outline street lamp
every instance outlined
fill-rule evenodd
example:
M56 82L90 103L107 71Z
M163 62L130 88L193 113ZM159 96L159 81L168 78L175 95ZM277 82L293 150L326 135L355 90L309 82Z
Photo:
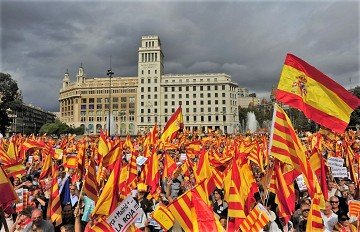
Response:
M108 122L109 120L108 127L108 132L110 137L111 119L110 121L111 111L111 80L112 76L114 73L111 69L111 65L107 72L107 76L109 77L109 84L110 82L109 87L109 109Z

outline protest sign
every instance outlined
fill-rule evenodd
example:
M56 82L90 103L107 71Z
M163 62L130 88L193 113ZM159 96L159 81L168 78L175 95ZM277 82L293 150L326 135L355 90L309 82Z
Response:
M140 166L144 164L146 162L147 158L142 156L140 156L136 158L136 164Z
M332 167L331 170L332 176L335 177L344 178L348 177L348 175L347 168L345 167Z
M135 222L135 219L143 214L143 211L138 204L131 195L129 195L128 195L126 199L122 201L120 205L116 208L106 220L109 225L117 232L121 232L126 231L131 224Z
M300 192L305 191L307 190L304 178L303 179L303 175L299 175L296 179L297 184L299 188L299 190Z
M330 156L328 158L328 166L332 168L335 167L333 168L338 167L343 167L344 161L344 159Z

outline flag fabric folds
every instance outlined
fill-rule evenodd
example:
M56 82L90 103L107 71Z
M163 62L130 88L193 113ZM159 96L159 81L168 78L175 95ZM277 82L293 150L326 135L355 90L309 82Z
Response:
M283 103L300 110L304 112L305 116L322 125L339 133L343 133L349 122L351 113L360 105L360 99L353 95L340 85L324 74L315 68L299 58L291 54L287 54L282 72L280 78L276 95L276 100Z
M168 210L164 204L160 203L156 208L153 213L152 218L166 231L168 231L174 224L174 217L170 211Z
M173 140L176 136L179 130L184 128L182 113L182 110L181 105L174 113L168 121L165 126L162 134L160 140L164 142L168 142Z
M20 202L20 200L15 192L12 184L10 181L1 166L0 169L0 205L4 206L8 204L9 203L16 202Z
M83 191L89 198L95 202L97 202L98 198L98 186L96 178L96 165L94 160L92 156L90 159L90 163L88 167L87 172L84 179Z
M57 226L61 224L62 222L62 211L60 197L59 191L58 178L55 166L53 166L52 169L52 182L51 195L49 201L48 207L49 215L48 215L50 218L52 223L53 223Z
M241 231L246 232L256 232L261 231L270 220L270 216L271 217L269 213L262 204L258 203L251 211L245 219L241 222L240 227Z

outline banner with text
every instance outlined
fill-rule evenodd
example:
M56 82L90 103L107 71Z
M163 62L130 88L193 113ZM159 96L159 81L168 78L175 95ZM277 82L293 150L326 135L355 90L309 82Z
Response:
M121 203L112 213L106 220L111 227L117 232L121 232L126 231L131 224L135 221L135 219L143 214L143 209L142 211L139 205L130 194L127 198L122 201Z

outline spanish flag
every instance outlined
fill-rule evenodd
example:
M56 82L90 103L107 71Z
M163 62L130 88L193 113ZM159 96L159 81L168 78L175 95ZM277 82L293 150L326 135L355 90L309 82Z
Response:
M184 128L182 113L182 110L181 105L174 113L169 120L165 126L162 134L160 140L165 142L170 141L176 137L179 130Z
M156 222L158 222L161 227L166 231L170 230L173 227L174 223L174 217L170 211L168 210L164 204L160 203L153 212L152 217Z
M283 103L300 110L305 114L305 116L322 125L339 133L343 133L349 122L351 113L360 105L360 99L353 95L340 85L314 67L297 57L291 54L287 54L282 72L280 78L276 95L276 100Z
M13 186L2 168L0 166L0 206L4 206L8 204L8 203L15 202L15 203L20 202L20 200L14 190Z

